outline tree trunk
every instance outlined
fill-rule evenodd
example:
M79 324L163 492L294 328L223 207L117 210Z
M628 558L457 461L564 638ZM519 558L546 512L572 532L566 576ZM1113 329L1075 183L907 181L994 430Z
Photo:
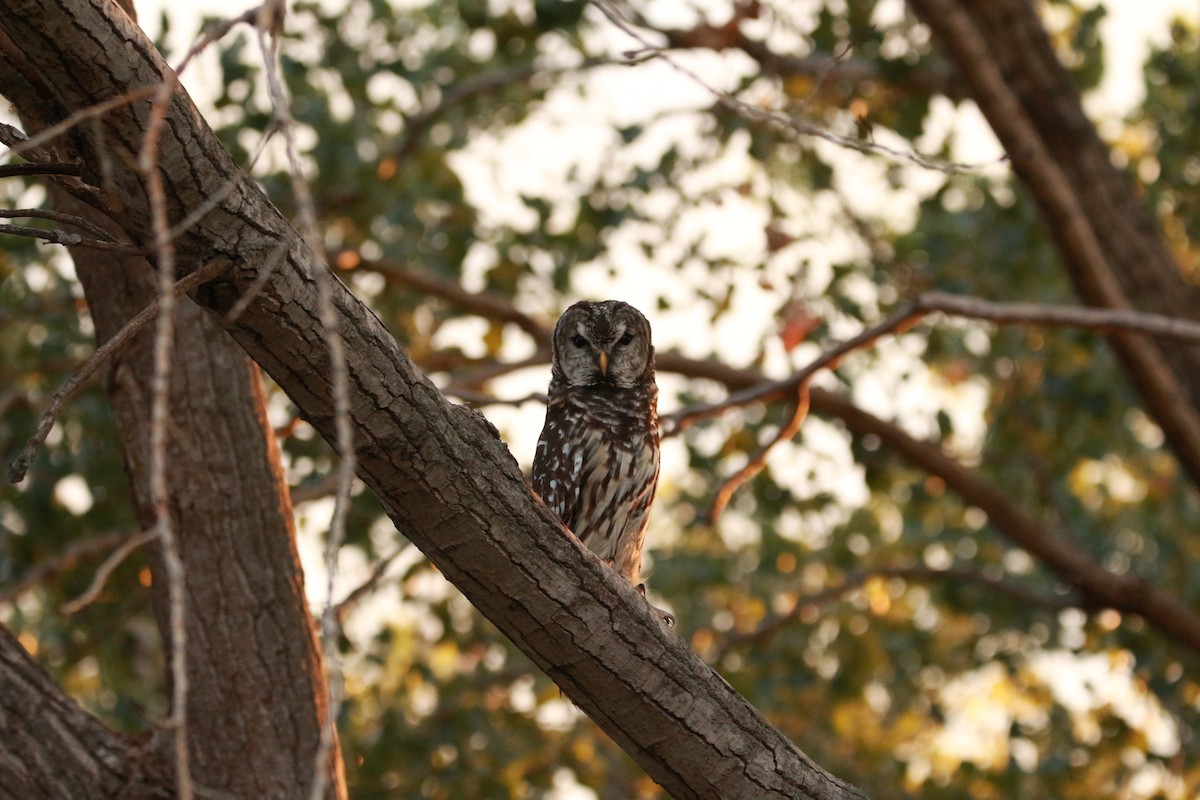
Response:
M239 297L256 290L247 311L227 328L242 347L273 377L317 430L334 442L327 336L317 314L317 280L331 280L338 330L346 343L351 417L360 476L380 499L394 522L464 594L665 788L678 798L848 798L862 795L822 770L766 722L676 635L662 628L642 597L561 529L552 514L533 498L511 456L487 421L465 409L450 405L412 363L381 323L317 262L274 207L232 161L182 91L170 103L158 155L172 222L231 186L215 209L176 242L181 275L219 256L230 259L230 271L194 292L198 303L221 317ZM0 16L0 51L35 91L7 93L19 109L33 98L57 118L136 88L156 85L168 69L141 31L107 0L44 4L36 0L12 0ZM58 148L90 169L83 182L63 181L75 196L112 212L130 240L146 245L150 228L145 188L135 166L150 106L144 100L114 111L56 141ZM260 268L282 241L288 257L255 288ZM247 644L258 653L274 644L256 637Z
M319 739L328 711L328 691L304 590L289 496L257 368L209 316L185 299L176 308L177 337L173 354L167 458L172 520L185 566L187 605L188 734L191 776L200 789L241 797L288 798L309 797ZM152 326L133 339L105 370L105 386L116 416L137 515L144 530L155 523L149 487L149 435L153 339ZM156 297L156 282L146 259L77 247L70 249L101 344ZM0 87L17 105L27 129L51 124L63 108L38 95L35 82L26 81L9 63L0 63ZM77 786L82 775L67 776L54 758L23 758L29 779L46 786L67 785L63 797L88 797ZM51 187L52 200L59 210L82 216L120 238L122 229L95 207L101 204L91 192L83 203L59 185ZM134 758L165 762L170 768L150 770L154 777L174 781L170 737L158 734L138 748L120 748L117 735L104 748ZM154 558L153 592L163 640L170 649L167 581L160 558ZM67 729L80 712L63 694L40 726ZM346 796L340 753L334 746L327 766L329 799ZM17 739L42 739L36 728L18 728L11 739L16 752L51 746ZM132 788L118 792L105 788L98 796L139 796ZM143 768L132 762L122 767L137 777ZM0 779L17 768L0 761ZM169 786L147 784L151 794L168 791Z
M178 331L171 366L170 425L167 459L173 523L186 571L189 746L192 777L200 787L240 797L285 798L309 797L321 727L329 710L327 686L306 600L295 538L292 510L258 369L208 315L186 299L177 306ZM118 355L108 372L106 389L115 412L139 521L145 530L155 525L149 474L153 326L148 326ZM123 258L77 246L71 251L95 324L98 343L104 343L156 296L156 282L144 258ZM160 631L170 647L167 578L160 558L154 558L153 588ZM335 747L329 767L331 799L345 796L340 759ZM86 215L90 210L61 192L54 192L59 210Z

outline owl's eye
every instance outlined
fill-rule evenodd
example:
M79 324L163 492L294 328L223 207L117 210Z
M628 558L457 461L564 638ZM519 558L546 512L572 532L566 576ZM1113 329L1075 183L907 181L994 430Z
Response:
M626 332L617 342L617 346L625 346L629 344L633 341L634 335L630 332Z
M573 345L578 348L583 348L587 346L588 342L582 335L576 334L571 340Z

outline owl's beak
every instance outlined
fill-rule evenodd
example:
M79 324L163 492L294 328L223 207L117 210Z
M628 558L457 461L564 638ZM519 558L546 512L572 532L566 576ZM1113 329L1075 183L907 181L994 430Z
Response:
M598 364L601 375L605 377L607 376L608 360L608 353L602 350L598 354Z

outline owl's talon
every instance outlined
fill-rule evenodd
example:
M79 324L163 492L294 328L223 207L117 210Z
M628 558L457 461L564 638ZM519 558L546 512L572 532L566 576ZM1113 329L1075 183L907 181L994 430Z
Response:
M669 611L652 606L652 608L658 617L660 622L666 626L669 629L673 630L675 626L675 617Z
M647 599L647 604L662 623L669 629L674 629L675 623L675 618L670 612L652 605ZM643 582L633 586L638 593L644 600L646 597L646 586Z

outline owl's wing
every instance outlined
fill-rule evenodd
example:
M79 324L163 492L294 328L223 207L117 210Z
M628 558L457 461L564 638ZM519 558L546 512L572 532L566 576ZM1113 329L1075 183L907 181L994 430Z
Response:
M586 506L589 500L585 491L593 474L602 467L605 460L605 446L601 434L588 422L581 409L568 402L557 402L552 400L548 407L546 421L535 452L532 481L534 491L568 528L583 540L589 531L578 529L586 526Z

